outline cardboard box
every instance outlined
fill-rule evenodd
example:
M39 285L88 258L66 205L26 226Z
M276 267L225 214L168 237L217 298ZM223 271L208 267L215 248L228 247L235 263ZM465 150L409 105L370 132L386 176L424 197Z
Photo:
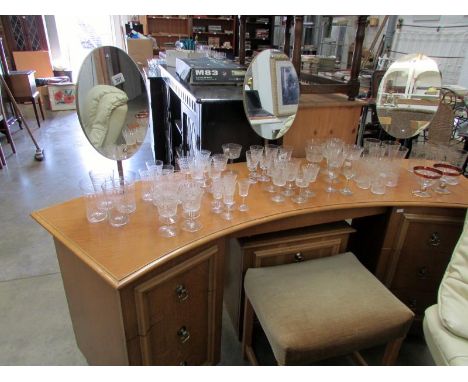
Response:
M135 61L140 68L147 67L147 60L153 58L153 40L149 39L127 39L127 52L131 58Z
M203 52L199 52L188 50L172 50L166 49L165 54L163 54L164 57L166 61L166 66L176 67L176 58L186 59L187 58L199 58L204 57L207 55ZM161 52L160 55L161 57Z

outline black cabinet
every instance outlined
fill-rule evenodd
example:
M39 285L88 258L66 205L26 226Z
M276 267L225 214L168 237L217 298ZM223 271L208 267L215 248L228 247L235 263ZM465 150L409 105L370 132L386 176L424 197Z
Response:
M161 66L159 76L150 76L151 97L154 137L154 144L155 158L162 160L166 163L174 163L177 156L185 155L196 150L205 149L209 150L213 153L222 153L221 144L230 142L238 143L243 146L242 154L238 161L245 161L245 152L250 145L263 144L263 139L254 132L249 123L244 112L241 86L199 85L189 85L181 82L176 73L174 68Z

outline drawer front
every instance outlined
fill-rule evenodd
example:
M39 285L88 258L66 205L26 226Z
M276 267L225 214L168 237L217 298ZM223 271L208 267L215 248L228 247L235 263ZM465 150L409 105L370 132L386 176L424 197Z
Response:
M290 245L267 249L254 251L253 257L253 267L257 267L272 266L297 262L301 262L318 258L335 255L341 252L346 246L348 235L339 236L323 240L297 244L290 244Z
M214 338L214 317L216 284L216 259L217 247L211 247L183 263L151 279L135 288L135 296L142 360L143 365L177 365L181 364L194 365L208 364L213 360Z
M452 216L419 214L413 213L403 213L399 228L393 244L392 254L387 275L387 284L394 288L409 288L429 292L437 289L455 246L462 231L463 223L463 218Z

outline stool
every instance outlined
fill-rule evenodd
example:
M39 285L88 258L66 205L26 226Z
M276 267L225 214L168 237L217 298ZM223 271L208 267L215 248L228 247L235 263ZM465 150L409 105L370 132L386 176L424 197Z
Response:
M256 315L267 337L279 365L305 365L328 358L350 354L360 363L366 364L357 351L378 345L388 343L382 361L383 365L391 365L395 363L401 345L412 322L414 313L402 303L362 265L352 253L348 253L297 263L261 268L250 268L246 273L244 284L246 298L245 299L243 342L243 354L253 365L258 364L252 346L253 319Z

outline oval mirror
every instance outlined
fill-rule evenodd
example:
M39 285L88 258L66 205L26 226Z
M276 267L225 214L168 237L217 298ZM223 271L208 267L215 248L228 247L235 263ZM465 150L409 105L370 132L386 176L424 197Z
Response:
M438 109L440 98L441 76L436 62L423 54L411 54L403 57L393 63L386 72L380 84L376 100L377 114L383 129L390 135L398 139L404 139L414 137L428 127Z
M290 128L295 118L299 103L300 88L297 74L293 65L287 55L277 50L269 50L261 51L252 61L245 75L243 93L243 100L245 113L254 131L264 139L273 140L282 137Z
M144 140L148 128L149 112L148 94L144 79L135 62L121 49L111 46L104 46L97 48L90 52L83 62L79 72L77 83L77 112L83 130L88 140L97 151L108 159L119 160L127 159L137 152Z

